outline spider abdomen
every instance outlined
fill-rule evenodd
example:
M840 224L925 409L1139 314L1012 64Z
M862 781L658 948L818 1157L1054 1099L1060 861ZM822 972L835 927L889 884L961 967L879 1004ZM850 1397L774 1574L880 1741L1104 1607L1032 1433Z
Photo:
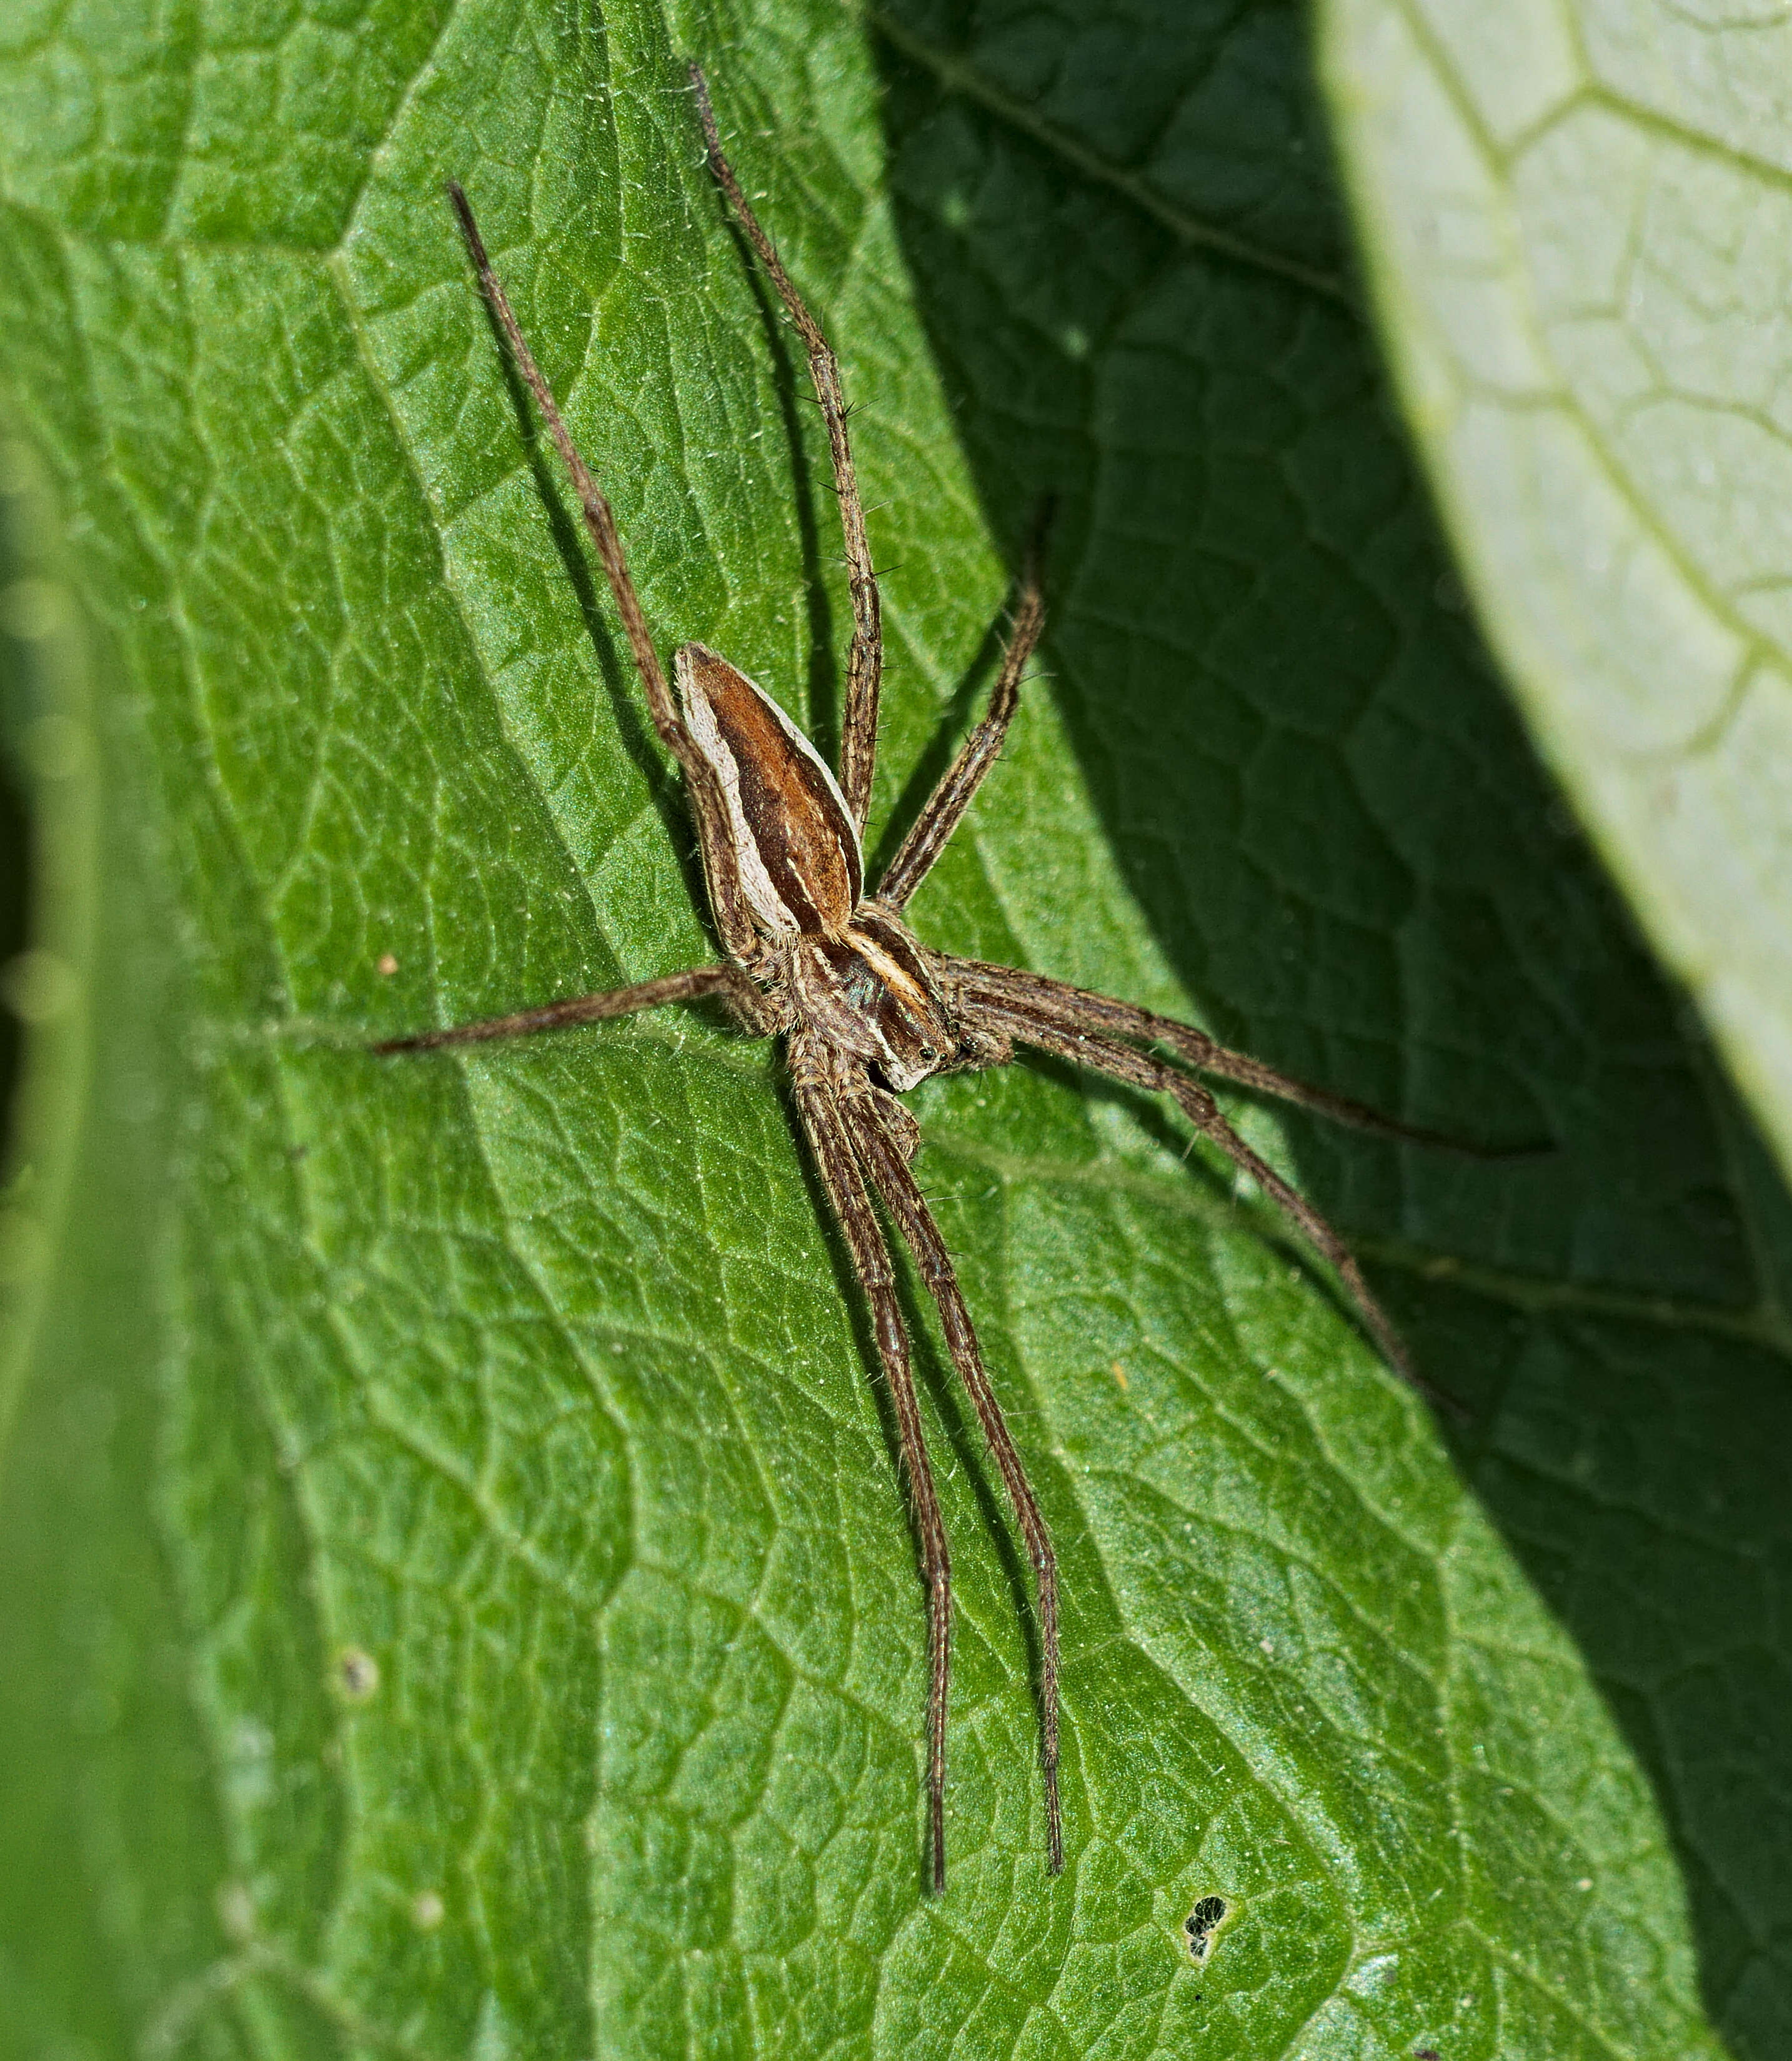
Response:
M858 831L832 773L785 712L750 678L708 647L692 642L676 654L675 674L692 741L716 778L742 890L760 932L778 946L792 1002L800 1016L840 1051L876 1070L898 1092L956 1060L960 1041L923 949L892 908L861 898L864 865Z
M692 740L716 777L742 889L758 930L774 939L841 929L849 919L863 890L863 862L858 832L832 770L772 697L724 658L701 644L688 643L675 654L675 674Z

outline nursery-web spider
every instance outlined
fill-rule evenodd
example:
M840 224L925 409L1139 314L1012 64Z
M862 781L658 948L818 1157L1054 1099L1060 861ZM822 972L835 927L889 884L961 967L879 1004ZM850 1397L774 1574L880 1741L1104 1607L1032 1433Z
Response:
M1405 1349L1344 1244L1319 1212L1240 1138L1189 1067L1388 1135L1422 1136L1354 1103L1292 1079L1180 1022L1031 972L940 953L919 941L901 913L946 843L998 754L1044 621L1036 549L1028 554L1007 649L990 701L872 892L864 891L862 836L872 782L882 652L879 593L854 474L838 365L724 157L701 70L689 70L712 173L802 338L827 430L843 525L853 615L838 779L775 701L718 654L693 642L675 652L676 704L632 582L610 503L574 446L488 258L464 193L448 187L483 294L569 472L631 647L656 731L684 773L722 962L501 1017L386 1041L372 1049L384 1055L515 1037L712 997L753 1035L783 1037L797 1118L869 1305L906 1466L929 1601L928 1795L934 1888L944 1887L944 1785L952 1590L947 1541L926 1449L895 1277L874 1200L905 1240L936 1307L949 1355L986 1435L1036 1576L1041 1644L1040 1698L1049 1869L1063 1867L1058 1766L1059 1600L1054 1555L1040 1510L988 1375L950 1257L912 1169L918 1127L896 1096L937 1072L1004 1066L1023 1046L1173 1099L1195 1129L1256 1182L1334 1268L1388 1362L1416 1381Z

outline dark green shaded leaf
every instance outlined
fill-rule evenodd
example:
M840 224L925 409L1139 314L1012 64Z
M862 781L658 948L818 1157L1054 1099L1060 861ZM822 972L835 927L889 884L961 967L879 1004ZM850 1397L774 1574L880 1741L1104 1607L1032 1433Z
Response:
M1666 961L1694 997L1784 1164L1792 1164L1792 960L1786 948L1786 854L1792 834L1792 626L1786 615L1786 168L1792 30L1778 6L1715 7L1650 0L1553 6L1333 0L1322 10L1329 97L1406 406L1483 618L1541 740Z

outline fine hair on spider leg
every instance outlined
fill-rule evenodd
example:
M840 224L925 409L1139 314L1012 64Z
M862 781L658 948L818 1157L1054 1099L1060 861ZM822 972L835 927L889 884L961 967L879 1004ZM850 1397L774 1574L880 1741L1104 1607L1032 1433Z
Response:
M950 1558L883 1218L911 1254L932 1301L950 1363L977 1417L1033 1570L1040 1635L1038 1694L1046 1866L1060 1872L1065 1848L1059 1787L1060 1600L1056 1562L1044 1515L988 1374L948 1250L911 1165L920 1135L898 1096L936 1073L1005 1066L1026 1047L1173 1100L1194 1128L1252 1177L1336 1273L1389 1365L1422 1388L1403 1344L1344 1243L1314 1207L1237 1135L1194 1073L1205 1073L1411 1141L1436 1142L1359 1104L1286 1077L1174 1020L1024 970L953 956L924 945L902 913L956 829L1001 750L1044 618L1040 562L1047 510L1024 554L1006 648L987 706L921 807L880 882L868 892L862 838L873 778L883 652L879 590L852 456L840 366L730 166L701 71L692 65L689 78L712 178L803 343L828 439L852 609L838 770L828 766L774 698L720 654L694 641L676 650L669 682L606 494L575 446L506 296L461 186L447 188L487 310L569 474L630 649L655 732L684 772L721 960L618 988L386 1038L371 1049L387 1056L527 1036L671 1006L720 1000L744 1031L783 1039L795 1121L870 1312L877 1355L888 1387L926 1593L928 1628L926 1799L932 1885L940 1893L946 1882L946 1774L952 1597Z

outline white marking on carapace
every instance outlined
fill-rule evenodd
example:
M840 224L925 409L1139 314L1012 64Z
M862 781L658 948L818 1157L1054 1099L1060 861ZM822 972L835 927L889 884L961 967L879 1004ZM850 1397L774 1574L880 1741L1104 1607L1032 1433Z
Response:
M869 964L894 994L906 1003L912 1010L932 1014L935 1009L935 998L916 981L910 971L860 925L855 924L850 934L851 946Z

